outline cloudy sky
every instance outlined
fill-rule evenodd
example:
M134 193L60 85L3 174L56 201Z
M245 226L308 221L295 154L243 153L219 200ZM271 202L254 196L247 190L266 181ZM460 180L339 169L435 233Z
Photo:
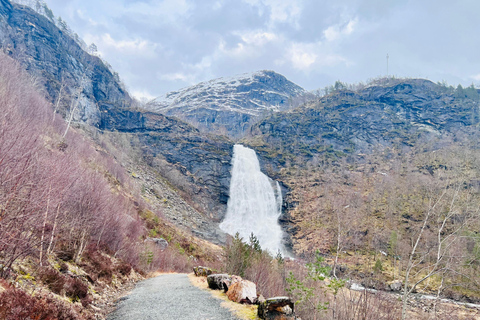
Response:
M102 57L112 65L135 96L153 97L209 79L267 69L276 71L308 90L322 88L339 80L350 83L361 82L387 74L387 53L389 57L389 74L401 77L421 77L436 81L444 80L453 85L480 85L480 39L478 14L480 10L480 0L232 0L45 0L56 16L61 16L88 44L95 43Z

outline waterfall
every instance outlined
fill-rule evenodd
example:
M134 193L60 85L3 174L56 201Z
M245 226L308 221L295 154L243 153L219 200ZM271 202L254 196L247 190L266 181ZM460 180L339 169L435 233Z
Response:
M230 186L230 193L227 208L227 212L224 221L220 224L220 228L227 233L234 235L238 232L244 241L248 241L252 232L257 237L262 248L267 250L274 255L279 251L284 255L284 249L282 243L283 233L279 224L278 219L281 213L282 203L282 195L279 183L271 179L260 171L260 166L255 151L240 145L235 145L233 150L232 171Z

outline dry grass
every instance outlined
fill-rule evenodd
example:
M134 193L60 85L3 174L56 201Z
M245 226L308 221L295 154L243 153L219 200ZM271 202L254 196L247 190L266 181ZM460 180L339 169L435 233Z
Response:
M239 318L245 320L258 320L257 311L257 305L245 305L233 302L228 299L226 295L223 291L219 290L210 290L206 281L206 277L196 277L192 272L188 276L192 284L197 287L201 289L206 290L210 292L212 296L222 301L221 306L228 309L233 313Z

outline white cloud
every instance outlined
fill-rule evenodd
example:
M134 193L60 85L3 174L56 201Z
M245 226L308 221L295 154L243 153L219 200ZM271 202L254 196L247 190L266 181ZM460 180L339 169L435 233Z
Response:
M301 46L294 45L289 51L289 58L292 64L295 69L303 71L307 71L311 66L313 64L316 62L318 55L312 52L310 52Z
M480 73L475 75L470 76L470 78L476 81L480 81Z
M326 45L321 42L314 43L292 43L287 51L283 61L279 60L275 61L276 65L281 65L285 63L285 60L292 65L293 68L299 71L308 72L316 71L325 67L332 67L340 64L351 65L351 64L347 59L336 53Z
M115 40L108 32L100 36L94 35L89 34L84 37L87 43L92 43L90 42L101 44L99 54L104 55L103 51L109 51L114 50L120 53L128 55L133 55L140 56L146 58L156 58L155 51L158 45L149 41L140 39L130 40Z
M187 17L191 12L195 8L193 4L186 0L164 0L159 2L158 1L148 2L132 2L134 3L126 2L129 4L124 7L123 12L128 12L130 14L138 14L143 15L154 16L156 22L169 23L176 23L180 17Z
M300 15L302 10L301 1L295 0L265 0L266 5L270 6L271 12L271 18L272 22L285 22L296 23Z
M212 8L214 9L212 10L219 10L223 7L224 3L225 2L218 0L220 1L217 1L214 3Z
M249 58L261 56L264 52L264 47L268 44L275 41L280 40L274 33L258 30L255 31L235 32L232 34L239 36L242 42L238 42L234 48L228 48L225 41L221 40L219 44L217 49L216 56L226 56L234 58L241 60L244 60Z
M148 101L152 100L156 97L151 94L150 92L145 89L140 89L138 90L130 90L131 95L137 99L141 101Z
M191 74L181 73L183 72L176 72L178 73L173 73L163 74L159 75L159 79L163 80L172 81L180 81L192 84L195 83L195 76Z
M299 26L298 21L301 15L303 7L303 0L244 0L242 1L258 8L259 15L263 15L263 14L267 9L270 13L270 19L268 23L269 26L272 27L277 23L288 23L298 28Z
M238 32L237 35L240 35L241 39L247 44L259 47L264 45L269 42L274 41L278 38L275 34L271 32L257 31L249 31L251 32L242 33Z
M358 18L353 18L355 19L351 19L346 23L339 24L333 25L329 27L323 32L324 36L327 41L334 41L339 39L343 36L347 36L353 33L358 22Z

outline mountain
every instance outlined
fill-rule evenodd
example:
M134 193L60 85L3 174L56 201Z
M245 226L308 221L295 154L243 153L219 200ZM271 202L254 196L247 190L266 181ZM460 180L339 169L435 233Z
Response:
M438 137L459 132L478 125L480 121L479 110L480 96L478 90L473 87L463 88L460 85L457 89L422 79L383 79L353 91L341 88L330 94L292 110L273 114L252 126L250 134L253 138L247 139L245 142L256 148L265 158L276 164L276 169L298 162L298 159L311 160L318 158L369 153L377 149L393 146L410 148L426 137Z
M94 125L99 125L102 104L107 103L122 106L130 106L133 101L120 82L118 78L99 57L87 53L73 38L72 32L66 27L60 29L55 25L54 20L38 14L29 7L4 0L0 0L0 49L21 63L28 72L37 78L44 89L48 100L55 104L59 101L57 111L65 117L73 112L73 120L85 122Z
M122 148L139 150L139 157L134 161L128 161L129 165L143 164L147 167L145 176L140 176L139 179L149 179L153 176L166 180L175 193L180 193L179 198L188 198L189 206L183 206L182 212L175 211L178 216L186 212L190 213L185 221L167 213L168 219L190 231L195 228L194 233L201 237L217 242L225 237L215 224L223 218L228 197L230 163L233 143L223 137L209 136L190 125L177 119L139 109L108 64L96 56L86 52L74 37L73 33L66 27L60 28L50 19L37 13L29 7L4 0L0 0L0 48L7 54L19 62L38 81L43 92L47 98L64 118L72 117L73 122L100 143L105 143L104 139L112 139L107 145L116 145L119 140L123 140L118 153L122 153ZM159 193L154 201L162 201L167 197ZM168 213L174 206L170 205L163 209ZM144 185L152 185L150 181L144 181ZM173 191L162 188L167 194ZM117 156L125 159L125 154Z
M305 91L300 87L279 74L272 71L257 71L259 72L243 74L233 77L215 79L163 95L148 103L147 106L150 110L172 116L176 116L205 130L212 132L226 133L234 137L242 136L250 126L269 113L282 110L288 107L290 99L303 95Z

